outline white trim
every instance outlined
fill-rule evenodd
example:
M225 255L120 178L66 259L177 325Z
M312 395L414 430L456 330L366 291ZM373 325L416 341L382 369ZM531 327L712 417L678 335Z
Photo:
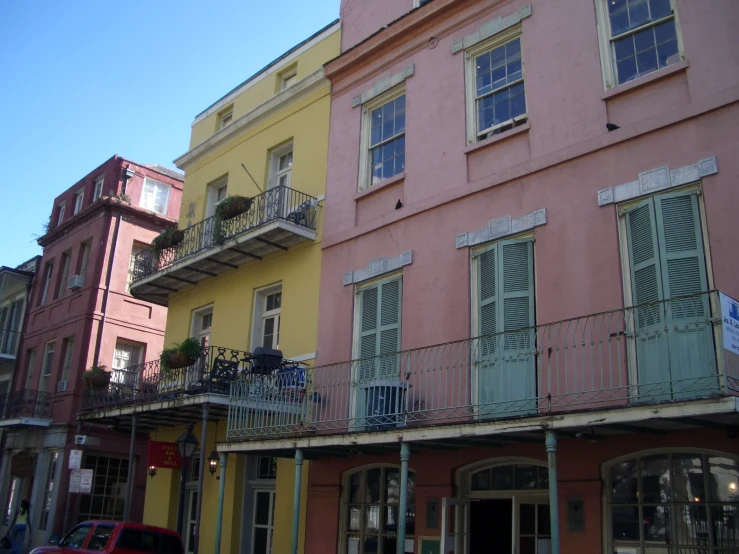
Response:
M278 63L264 71L257 76L222 99L195 118L191 126L194 126L233 101L238 96L268 76L279 72L289 65L302 54L337 31L341 29L341 23L337 22L322 33L311 40L293 52ZM321 66L318 71L322 74L323 70Z
M104 178L104 174L101 174L94 179L93 202L99 200L103 195Z
M75 197L75 202L73 211L73 215L77 214L84 209L84 191L85 193L84 187L79 189L74 193Z
M144 180L141 191L141 197L139 201L139 207L162 215L167 215L169 206L169 199L172 186L147 176ZM164 211L160 212L155 209L156 203L156 190L158 186L165 187L166 195L164 202ZM144 191L148 183L151 183L154 188L154 195L152 205L152 207L148 207L144 205L145 198Z
M323 86L328 85L329 81L324 77L322 67L294 85L278 93L235 120L184 154L174 160L175 165L182 170L206 154L251 128L276 113L303 99Z
M637 180L619 185L600 189L597 193L598 205L602 207L609 204L622 202L698 181L704 177L718 173L717 156L703 159L693 164L672 170L665 166L639 173Z
M267 296L278 292L282 292L282 282L278 282L255 289L253 298L252 319L252 325L250 342L252 351L261 344L263 337L263 331L262 326L264 310Z
M530 4L521 8L515 12L504 17L498 17L485 23L475 32L463 38L458 39L453 42L451 50L453 54L476 45L481 42L493 36L519 24L522 20L532 16L532 6Z
M345 272L343 276L343 285L345 286L364 282L377 277L392 273L413 262L413 251L409 250L397 256L390 258L383 257L370 261L367 267Z
M403 82L414 75L414 64L411 64L399 72L386 77L375 82L372 87L359 95L352 98L352 109L366 103Z
M490 221L487 226L481 229L464 233L457 235L455 240L457 249L465 248L508 237L547 224L546 208L542 208L531 213L517 218L513 218L509 215L496 219Z

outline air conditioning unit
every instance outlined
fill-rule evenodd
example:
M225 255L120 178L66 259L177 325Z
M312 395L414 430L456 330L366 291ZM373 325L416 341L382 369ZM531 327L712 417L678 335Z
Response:
M373 380L361 385L360 393L362 397L363 413L363 426L365 430L379 430L406 426L404 411L407 391L407 384L394 380Z
M69 276L68 284L68 288L72 290L77 290L83 287L84 283L84 275L75 275L70 277Z
M65 392L67 391L68 381L59 381L57 384L56 391L57 393L61 392Z

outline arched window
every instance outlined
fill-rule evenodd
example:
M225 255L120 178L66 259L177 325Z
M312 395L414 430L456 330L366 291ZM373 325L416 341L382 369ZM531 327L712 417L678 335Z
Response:
M739 461L735 458L720 454L696 452L671 452L667 453L648 453L613 463L606 468L606 479L610 540L612 549L635 547L638 552L666 553L675 551L698 552L706 554L719 554L738 551L739 542Z
M549 489L548 476L548 469L544 466L522 463L497 465L474 472L470 474L469 492L523 490L540 490L545 491Z
M400 490L400 468L392 466L364 468L348 475L346 479L343 518L343 554L394 554L397 550L397 526L399 518L398 509ZM406 521L406 537L412 537L415 532L415 501L414 497L415 473L409 470Z

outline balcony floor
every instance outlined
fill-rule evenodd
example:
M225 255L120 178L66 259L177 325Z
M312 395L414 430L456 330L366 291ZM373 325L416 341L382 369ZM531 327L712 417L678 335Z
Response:
M304 241L316 239L316 232L288 221L278 220L227 240L222 245L206 248L182 259L165 268L134 282L131 287L131 293L137 298L163 306L168 306L168 296L188 286L251 262L258 261L271 254L283 251Z

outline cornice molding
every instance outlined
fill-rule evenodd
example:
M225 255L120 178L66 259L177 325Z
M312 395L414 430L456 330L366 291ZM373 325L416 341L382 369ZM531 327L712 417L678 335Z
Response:
M409 250L391 258L382 257L371 261L367 267L343 273L343 285L346 286L362 282L398 270L404 266L412 264L413 258L413 251Z
M513 235L543 225L547 224L546 209L540 209L528 214L517 218L513 218L509 215L496 219L490 221L487 226L481 229L464 233L457 235L455 240L457 249L463 248L480 244Z
M329 83L323 74L323 68L320 68L292 86L276 94L234 121L186 153L174 160L175 165L183 170L203 156L211 152L276 113L296 103Z

